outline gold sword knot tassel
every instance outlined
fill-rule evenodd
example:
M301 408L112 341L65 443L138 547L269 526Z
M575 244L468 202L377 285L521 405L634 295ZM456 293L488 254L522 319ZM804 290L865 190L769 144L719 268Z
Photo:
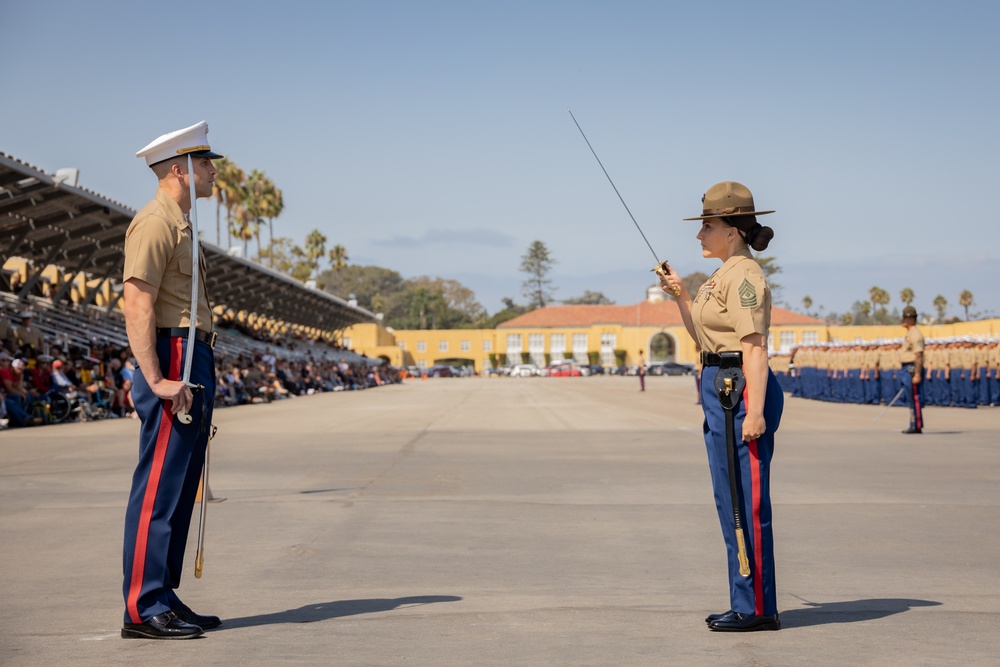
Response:
M736 535L738 548L738 558L740 575L744 577L750 577L750 570L747 555L744 535L742 529L736 531Z

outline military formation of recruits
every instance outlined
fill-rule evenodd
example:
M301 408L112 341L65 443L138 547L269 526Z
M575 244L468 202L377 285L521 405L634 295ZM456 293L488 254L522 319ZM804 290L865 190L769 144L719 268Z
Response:
M834 402L870 404L889 404L896 397L901 385L902 364L900 358L902 338L879 342L835 343L800 346L789 355L774 355L769 362L784 388L794 396ZM927 339L924 352L922 380L925 384L922 391L924 405L975 408L979 406L1000 405L1000 347L996 338L963 338ZM897 400L896 405L903 405L903 400Z

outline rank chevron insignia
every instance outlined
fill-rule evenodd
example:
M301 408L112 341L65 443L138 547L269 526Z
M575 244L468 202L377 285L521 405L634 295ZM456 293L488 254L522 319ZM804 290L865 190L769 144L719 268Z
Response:
M746 308L752 308L757 306L758 302L755 288L746 277L738 288L741 307Z

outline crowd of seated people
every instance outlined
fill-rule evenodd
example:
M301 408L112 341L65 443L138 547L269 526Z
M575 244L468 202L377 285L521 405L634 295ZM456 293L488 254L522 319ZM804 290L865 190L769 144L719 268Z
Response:
M365 362L347 363L343 356L337 360L315 359L306 358L302 361L281 359L268 352L251 357L243 356L236 358L223 354L216 354L217 386L216 406L237 405L251 403L261 403L323 392L366 389L401 382L402 378L398 369L385 365L369 365Z
M58 334L44 333L31 325L36 316L29 310L8 312L0 306L0 429L43 425L47 423L136 416L129 396L136 367L129 346L105 340L93 340L86 350L72 345ZM322 354L313 355L308 341L295 337L266 336L254 333L254 340L268 343L267 352L235 355L216 350L217 374L217 407L264 402L321 392L363 389L401 381L398 371L386 365L369 365L368 360L351 353L352 363L331 357L338 349L322 346ZM230 322L228 328L242 332L245 328Z

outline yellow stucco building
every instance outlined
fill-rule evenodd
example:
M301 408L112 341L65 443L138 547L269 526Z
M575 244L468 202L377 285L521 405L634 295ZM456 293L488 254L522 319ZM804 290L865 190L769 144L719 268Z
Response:
M665 300L659 288L651 288L646 300L632 305L559 305L540 308L503 323L495 329L425 330L394 330L374 324L355 325L344 331L344 344L365 355L381 357L394 365L411 365L427 368L439 363L473 365L479 373L493 365L518 364L526 360L540 366L569 357L581 363L595 362L605 366L638 363L640 349L647 362L659 361L696 362L696 348L686 332L677 305L671 300ZM796 345L829 341L825 323L821 320L776 307L772 310L771 351L789 350Z

